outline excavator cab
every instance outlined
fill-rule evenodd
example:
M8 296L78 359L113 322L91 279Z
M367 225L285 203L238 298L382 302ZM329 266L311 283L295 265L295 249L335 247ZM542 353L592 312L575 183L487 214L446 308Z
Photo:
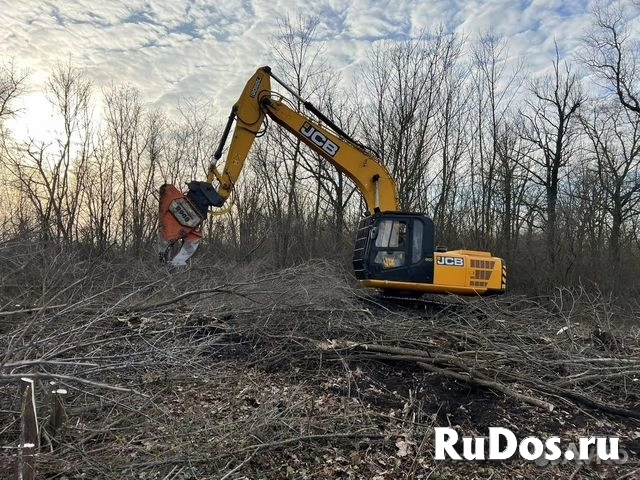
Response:
M360 223L353 258L353 265L356 278L360 280L368 280L372 279L386 281L421 283L425 282L432 283L433 279L434 229L433 220L422 214L397 212L380 214L365 217Z
M353 266L356 277L362 285L389 292L418 294L423 293L449 293L474 295L479 294L502 293L506 290L506 268L502 259L490 256L488 252L465 250L448 251L435 247L435 227L432 219L422 213L398 212L386 212L366 216L360 221L353 257Z

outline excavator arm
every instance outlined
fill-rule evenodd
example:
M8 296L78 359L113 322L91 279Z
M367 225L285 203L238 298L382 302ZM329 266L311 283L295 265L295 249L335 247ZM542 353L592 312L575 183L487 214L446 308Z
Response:
M269 66L258 69L246 84L229 117L219 145L215 153L205 182L192 181L188 185L188 192L184 195L172 185L163 185L160 190L159 253L161 260L177 265L183 265L195 252L201 237L200 229L207 216L210 207L221 207L227 202L242 171L246 160L256 138L265 126L266 117L273 120L308 146L354 182L362 194L370 213L398 210L396 184L388 171L369 151L327 118L309 102L305 101L270 72ZM271 90L272 78L298 99L306 109L318 117L322 123L293 109L281 95L274 94ZM220 159L234 122L235 126L223 169L219 172L215 163Z

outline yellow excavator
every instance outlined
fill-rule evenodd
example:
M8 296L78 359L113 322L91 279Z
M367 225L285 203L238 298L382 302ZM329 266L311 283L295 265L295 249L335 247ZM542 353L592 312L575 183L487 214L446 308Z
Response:
M355 183L367 205L368 213L359 224L353 256L354 274L361 284L387 293L408 294L434 293L438 294L481 295L504 292L506 288L506 268L503 259L493 256L488 252L469 250L447 250L435 246L435 227L432 219L421 213L399 211L395 180L373 151L355 140L309 102L302 98L273 74L267 66L258 69L250 79L233 107L205 181L190 181L186 194L168 183L160 188L158 247L161 261L176 265L184 265L195 252L202 237L201 228L211 207L222 208L229 198L256 137L262 133L268 117L309 147ZM301 103L315 118L292 109L285 97L270 90L273 79ZM235 126L223 169L219 170L215 163L221 158L234 122Z

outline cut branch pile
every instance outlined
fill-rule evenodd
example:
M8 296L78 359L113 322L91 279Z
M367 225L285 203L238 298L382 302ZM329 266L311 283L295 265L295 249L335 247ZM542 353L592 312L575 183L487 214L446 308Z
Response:
M470 300L456 299L455 307L439 313L441 305L419 308L398 308L387 303L376 305L370 300L359 312L355 306L334 308L324 317L316 316L313 310L300 310L298 321L290 322L286 312L290 308L284 305L277 316L272 310L266 320L256 314L238 330L246 337L273 353L255 360L261 363L270 363L279 359L298 364L331 359L411 363L429 372L491 389L551 412L558 402L574 404L640 420L640 349L638 330L632 313L626 313L607 302L599 302L584 292L568 306L560 304L570 292L562 290L557 298L545 305L525 298L509 297Z
M429 472L447 470L458 477L473 466L437 464L432 460L432 426L453 425L465 434L486 434L486 426L511 426L523 434L554 433L561 424L566 435L588 431L619 436L631 452L640 437L640 344L635 314L591 292L563 290L545 302L513 296L490 299L455 300L453 308L390 305L351 285L338 267L318 262L278 271L239 265L201 268L172 272L142 263L115 265L113 259L79 260L61 255L42 255L37 261L26 255L0 258L3 274L0 296L0 397L2 458L0 476L16 472L22 423L21 379L33 379L41 441L34 465L39 474L95 478L240 478L274 471L265 478L339 478L428 478ZM531 461L493 468L494 478L513 478L515 470L530 477ZM37 272L26 273L32 263L39 263ZM625 466L614 467L623 475Z

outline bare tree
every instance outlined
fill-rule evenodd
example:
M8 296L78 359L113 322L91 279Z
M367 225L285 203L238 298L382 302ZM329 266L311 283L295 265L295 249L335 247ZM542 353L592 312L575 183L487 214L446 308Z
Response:
M609 273L609 269L604 268L603 261L610 258L606 253L608 238L608 215L606 206L609 202L607 194L603 189L599 180L596 163L585 150L584 161L576 163L571 170L572 174L570 178L563 187L563 197L559 207L559 217L562 222L562 242L564 247L575 265L578 275L592 277L594 271Z
M164 182L169 183L176 183L190 179L198 178L206 174L216 148L218 132L211 105L207 102L201 102L191 98L181 99L178 108L178 118L168 126L164 133L165 151L163 161L159 166L159 172Z
M556 58L553 62L553 73L536 79L529 88L534 99L527 102L528 109L522 112L525 119L524 138L533 145L536 149L531 157L534 168L530 171L534 180L545 189L546 197L545 212L545 225L548 255L551 263L555 263L558 243L557 224L557 206L560 188L562 169L567 166L574 152L575 144L579 131L575 126L579 109L585 99L578 79L568 63L561 63L556 46Z
M54 145L32 139L12 157L11 163L15 177L20 183L22 192L27 196L34 209L38 219L41 233L45 239L55 239L69 242L77 237L78 216L85 186L84 181L92 148L92 133L91 83L85 79L82 73L69 63L58 65L47 83L48 98L62 124Z
M270 176L267 191L272 197L268 201L275 225L274 226L278 239L274 244L275 261L282 265L300 259L303 248L291 249L298 238L300 246L305 247L307 242L303 237L306 226L305 218L309 213L313 219L313 208L319 204L318 199L320 188L317 175L319 158L303 146L301 141L282 129L277 128L267 131L268 143L262 142L270 148L253 149L257 170ZM322 56L324 45L318 38L317 30L320 20L316 17L300 14L294 19L288 16L279 18L279 31L271 40L272 49L275 53L276 67L280 73L279 77L299 95L304 98L320 97L330 79L329 70ZM297 110L303 109L298 98L290 99Z
M206 177L210 163L213 161L213 155L218 143L218 130L211 103L193 98L185 98L180 100L178 107L177 117L173 119L165 118L161 126L151 138L150 150L156 152L155 157L158 173L158 183L169 183L179 186L184 186L189 181ZM212 212L208 216L203 232L208 243L218 241L220 227L224 224L218 216ZM238 192L234 190L232 201L236 202Z
M439 153L434 159L432 172L433 178L431 186L434 193L432 213L434 221L438 227L438 241L447 243L459 236L460 224L457 220L456 206L458 193L461 188L461 179L463 163L468 158L471 141L470 129L471 125L471 108L472 90L467 80L469 73L469 65L461 62L463 42L457 39L448 44L442 59L444 63L438 94L441 100L436 119L436 135L433 139Z
M15 117L18 112L14 106L15 101L24 94L28 74L17 70L13 61L9 61L0 65L0 180L5 187L2 192L0 201L4 207L4 213L0 214L3 233L7 233L10 229L23 234L26 226L30 223L28 214L25 209L26 205L24 196L20 194L20 186L12 172L11 164L16 155L15 151L16 147L14 140L5 130L4 125L5 120Z
M12 117L16 115L17 111L14 107L14 101L25 92L26 82L28 75L27 71L18 71L13 61L9 61L0 65L0 125L4 119Z
M593 11L594 21L592 28L585 39L585 50L581 57L583 62L604 82L604 87L612 91L623 106L636 114L640 115L640 86L639 82L640 66L640 45L637 39L632 38L633 26L631 18L626 13L632 6L626 2L624 9L621 1L597 3Z
M441 148L433 139L437 136L439 126L436 119L444 103L440 87L448 69L452 67L459 52L459 42L455 36L446 34L442 29L434 32L423 32L415 39L400 42L390 41L378 43L371 49L366 66L362 73L362 82L366 90L359 95L360 99L371 98L371 106L363 111L363 129L367 143L378 152L381 159L390 169L397 183L400 208L408 210L427 210L427 189L431 180L428 174L430 168Z
M624 225L633 217L638 216L638 205L640 205L640 117L631 110L614 105L598 105L590 114L589 118L583 118L583 124L591 144L591 152L595 158L597 178L604 194L604 206L610 217L610 232L609 243L610 257L614 265L619 266L621 255L620 249Z
M116 217L116 209L118 201L117 195L118 189L117 183L118 179L116 160L111 154L111 150L105 145L104 138L99 138L90 158L83 187L85 191L85 199L83 206L86 213L86 223L82 227L83 235L81 239L85 244L92 245L101 250L106 249L115 238L114 230L116 226L113 221Z
M122 245L130 245L136 251L140 250L146 241L151 238L156 224L155 206L153 202L156 185L155 172L160 160L160 144L158 140L164 125L164 119L161 114L146 112L139 97L139 92L131 86L113 86L104 93L106 110L105 114L112 153L116 159L119 171L120 225L120 241Z
M501 214L499 243L501 254L509 260L513 257L518 245L524 225L532 222L532 209L528 207L531 186L530 177L531 162L530 158L531 146L524 141L521 134L522 128L522 122L516 118L511 118L502 123L497 131L497 136L495 144L497 163L497 186L499 205L497 209Z
M476 125L472 134L476 144L471 156L470 178L473 205L474 245L488 247L492 240L498 233L497 201L500 194L500 143L503 139L503 132L510 128L508 124L512 117L513 104L521 85L521 64L509 67L506 61L508 54L506 39L490 31L481 35L473 47L473 82L476 92L476 113L474 117ZM508 179L504 179L503 187L509 188ZM502 169L503 173L508 174L509 169ZM502 161L508 159L503 156Z

